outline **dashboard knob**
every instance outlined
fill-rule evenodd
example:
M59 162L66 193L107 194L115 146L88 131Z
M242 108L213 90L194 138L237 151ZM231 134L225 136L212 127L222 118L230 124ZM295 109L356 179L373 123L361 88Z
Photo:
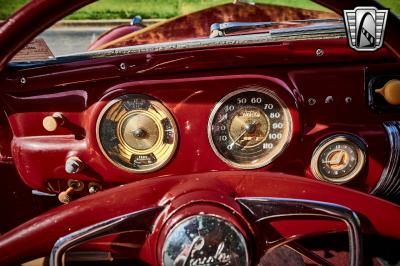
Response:
M84 183L82 181L74 180L68 180L68 188L60 193L59 192L58 198L61 203L68 204L72 199L72 194L75 192L82 191L84 187Z
M55 131L58 127L64 123L64 118L62 114L57 112L50 116L46 116L43 120L42 122L43 126L47 131L51 132Z
M83 169L84 165L84 164L81 159L80 159L77 157L71 157L67 159L65 163L65 171L69 174L75 174L79 172Z
M374 90L376 91L374 92L381 94L388 103L394 105L399 105L400 103L400 80L394 79L387 81L386 83L382 88Z
M67 190L60 193L59 192L58 198L61 203L67 204L72 200L71 195L73 193L74 189L75 188L69 187Z

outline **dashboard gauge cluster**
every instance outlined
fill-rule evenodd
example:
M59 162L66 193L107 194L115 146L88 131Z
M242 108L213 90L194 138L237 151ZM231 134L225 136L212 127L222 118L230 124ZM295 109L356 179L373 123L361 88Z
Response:
M323 181L339 184L342 184L350 181L357 177L364 168L366 164L366 148L363 142L358 138L352 135L345 134L341 135L335 135L328 138L321 143L315 150L312 157L311 165L311 169L315 177Z
M209 119L208 128L208 136L210 144L218 157L231 166L242 169L253 169L263 167L275 159L284 149L290 140L292 124L291 117L287 107L272 91L262 88L249 87L235 91L227 95L218 102L212 111Z
M177 146L178 140L177 126L172 116L166 108L158 101L146 95L132 94L128 94L112 100L103 110L97 123L97 138L103 152L110 161L119 167L134 172L150 172L161 168L171 159Z

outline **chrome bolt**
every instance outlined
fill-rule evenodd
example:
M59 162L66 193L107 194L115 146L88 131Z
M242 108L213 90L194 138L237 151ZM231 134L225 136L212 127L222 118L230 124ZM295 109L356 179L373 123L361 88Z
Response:
M320 57L324 55L324 50L320 48L316 49L315 53L317 57Z
M346 103L348 104L352 102L352 98L350 97L346 97L345 100Z
M120 66L119 66L122 71L123 69L123 71L127 69L127 67L125 63L120 63Z
M26 84L27 81L25 77L21 77L20 80L21 85L22 84Z
M102 186L99 184L95 182L90 182L88 186L89 188L88 190L89 194L93 194L96 193L102 189Z
M84 166L82 161L77 157L71 157L67 159L65 163L65 171L69 174L75 174L82 170L83 166Z
M316 103L316 99L312 98L309 98L308 101L308 105L311 106L315 105Z
M334 100L332 96L327 96L325 100L326 101L324 102L329 104L334 102Z

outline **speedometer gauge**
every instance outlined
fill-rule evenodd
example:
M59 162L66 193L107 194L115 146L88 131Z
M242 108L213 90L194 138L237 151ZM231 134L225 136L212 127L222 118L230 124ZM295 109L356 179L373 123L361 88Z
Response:
M100 145L107 158L118 167L135 172L148 172L157 170L166 164L172 156L176 148L178 140L176 125L172 116L164 106L156 100L148 96L136 94L128 94L115 99L108 104L104 109L98 121L97 136Z
M209 141L213 149L220 158L227 163L235 167L243 169L255 169L266 165L278 156L285 148L289 140L291 133L291 118L288 110L285 104L270 90L258 88L246 88L231 93L225 96L214 108L209 118L208 133Z

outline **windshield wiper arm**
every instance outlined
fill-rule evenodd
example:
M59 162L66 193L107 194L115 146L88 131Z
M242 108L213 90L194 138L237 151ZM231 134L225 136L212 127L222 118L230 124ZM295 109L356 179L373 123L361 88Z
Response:
M263 28L267 28L275 26L288 25L308 24L325 23L334 23L343 22L342 19L333 18L327 19L319 19L299 20L295 20L279 22L233 22L213 23L210 28L210 38L221 37L227 34L245 30L251 30Z

